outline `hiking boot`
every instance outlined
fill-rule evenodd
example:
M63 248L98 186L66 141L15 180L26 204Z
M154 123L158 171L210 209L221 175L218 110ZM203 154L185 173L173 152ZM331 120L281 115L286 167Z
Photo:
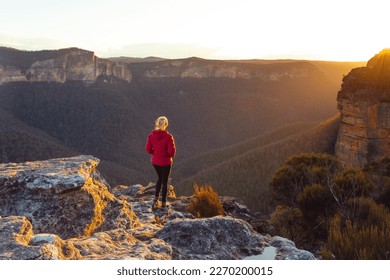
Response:
M158 197L155 197L153 201L153 205L157 205L158 203Z

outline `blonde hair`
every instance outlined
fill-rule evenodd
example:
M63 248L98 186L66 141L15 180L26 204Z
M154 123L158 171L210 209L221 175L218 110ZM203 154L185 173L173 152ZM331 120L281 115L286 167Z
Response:
M165 116L161 116L157 118L155 122L155 129L158 130L165 130L168 126L168 120Z

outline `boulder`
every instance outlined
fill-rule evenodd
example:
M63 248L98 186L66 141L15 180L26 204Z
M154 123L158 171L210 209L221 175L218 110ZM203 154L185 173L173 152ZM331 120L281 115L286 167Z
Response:
M310 252L303 250L297 249L294 242L288 239L278 236L274 236L269 243L272 246L276 248L276 253L277 253L275 257L276 260L314 260L316 259L314 255Z
M247 256L260 254L263 250L267 240L261 235L255 232L249 224L241 220L228 217L217 216L217 217L202 219L179 219L168 222L161 231L156 234L157 237L163 240L172 246L174 259L241 259Z

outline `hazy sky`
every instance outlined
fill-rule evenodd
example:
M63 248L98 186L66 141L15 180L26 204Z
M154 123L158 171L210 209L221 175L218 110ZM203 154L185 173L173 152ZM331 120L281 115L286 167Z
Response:
M192 56L221 59L232 58L297 58L331 60L367 60L384 48L390 48L390 20L387 0L232 0L59 0L0 0L0 45L27 50L54 49L69 47L77 47L93 51L100 57L117 56L131 56L136 57L157 56L169 58L179 58Z

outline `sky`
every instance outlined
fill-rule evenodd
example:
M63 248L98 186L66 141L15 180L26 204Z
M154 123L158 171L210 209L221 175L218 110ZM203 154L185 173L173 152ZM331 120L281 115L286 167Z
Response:
M366 61L385 48L390 48L390 21L387 0L212 0L47 0L0 0L0 45L25 50L57 49L71 47L76 47L92 51L99 57L113 57L118 56L141 57L155 56L167 58L181 58L194 56L212 59L299 59L345 61Z

